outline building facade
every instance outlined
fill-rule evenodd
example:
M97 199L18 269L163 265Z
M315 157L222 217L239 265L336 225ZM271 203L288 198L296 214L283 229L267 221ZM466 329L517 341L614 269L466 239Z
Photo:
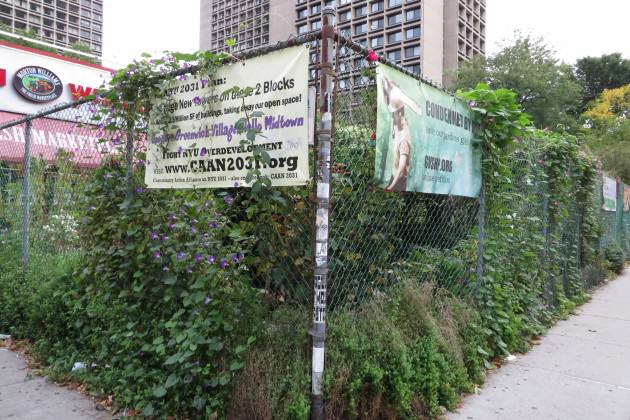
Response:
M337 12L336 23L339 32L367 48L372 49L408 70L421 75L439 85L448 85L460 64L476 55L485 55L486 0L297 0L293 1L281 0L201 0L201 48L215 51L226 50L226 41L233 38L236 43L233 51L240 51L272 44L296 34L303 34L321 28L322 21L321 12L325 6L334 6ZM342 80L341 84L349 82Z
M262 47L288 39L295 30L294 21L294 0L200 0L200 50L225 51L229 50L235 52ZM227 47L230 40L235 42L232 47Z
M0 31L14 33L27 32L52 45L66 48L70 48L79 43L89 47L94 55L102 57L103 0L0 0Z

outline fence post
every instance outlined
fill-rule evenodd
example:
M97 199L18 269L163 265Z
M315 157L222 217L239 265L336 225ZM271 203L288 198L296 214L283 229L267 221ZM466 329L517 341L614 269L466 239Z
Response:
M30 183L31 161L31 130L32 122L29 118L25 123L25 139L23 161L23 173L22 196L22 260L24 272L25 274L27 269L29 258L29 242L30 234L29 230L30 226Z
M624 184L619 177L616 178L617 188L617 198L616 202L615 223L615 239L617 243L624 253L624 260L626 251L623 242L623 218L624 196Z
M485 190L485 186L482 178L482 182L480 190L479 203L479 210L478 219L479 233L478 242L476 275L477 277L476 286L477 292L482 284L483 268L484 244L485 240L485 217L486 209Z
M323 382L326 328L325 320L328 267L328 232L331 183L332 179L330 174L331 158L332 98L333 69L332 60L334 33L334 28L332 24L335 14L335 8L327 6L322 10L323 17L320 64L320 127L318 131L318 151L316 188L315 253L313 312L313 325L310 333L312 337L312 392L311 419L316 420L324 420Z

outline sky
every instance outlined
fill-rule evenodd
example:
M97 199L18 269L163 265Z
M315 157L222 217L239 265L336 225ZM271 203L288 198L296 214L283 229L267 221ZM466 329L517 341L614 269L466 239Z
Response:
M586 56L595 56L620 51L626 58L630 58L630 0L487 0L487 52L491 54L500 49L501 42L512 37L515 30L521 30L536 36L543 36L547 44L555 50L559 59L571 64L577 59ZM104 35L103 58L104 65L116 68L122 67L145 51L156 55L165 50L191 52L199 49L199 0L179 0L175 2L160 0L106 0L104 4Z

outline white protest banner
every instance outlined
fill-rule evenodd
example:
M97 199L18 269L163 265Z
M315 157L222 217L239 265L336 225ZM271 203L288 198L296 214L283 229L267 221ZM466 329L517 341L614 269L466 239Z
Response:
M255 181L246 182L246 175L255 167L276 186L307 185L309 177L308 143L309 139L308 114L308 49L304 46L295 46L222 67L210 78L206 76L189 76L184 80L169 81L165 86L164 97L157 100L151 113L149 127L149 145L147 153L145 181L149 188L215 188L249 186ZM246 133L238 133L239 124L244 118L247 131L257 131L254 142L246 141ZM268 152L269 161L254 160L253 153L254 149ZM242 89L251 88L251 93L244 98L235 87Z
M608 177L604 176L603 191L603 202L602 209L606 211L616 211L617 203L617 184L615 179Z

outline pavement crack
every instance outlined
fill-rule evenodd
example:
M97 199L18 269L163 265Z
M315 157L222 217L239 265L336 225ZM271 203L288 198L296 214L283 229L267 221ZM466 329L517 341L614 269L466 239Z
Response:
M630 387L622 385L613 384L589 378L572 375L564 373L554 370L546 368L538 367L524 364L520 362L512 362L512 364L525 368L543 371L551 373L568 378L578 380L584 382L610 387L625 391L630 392Z

